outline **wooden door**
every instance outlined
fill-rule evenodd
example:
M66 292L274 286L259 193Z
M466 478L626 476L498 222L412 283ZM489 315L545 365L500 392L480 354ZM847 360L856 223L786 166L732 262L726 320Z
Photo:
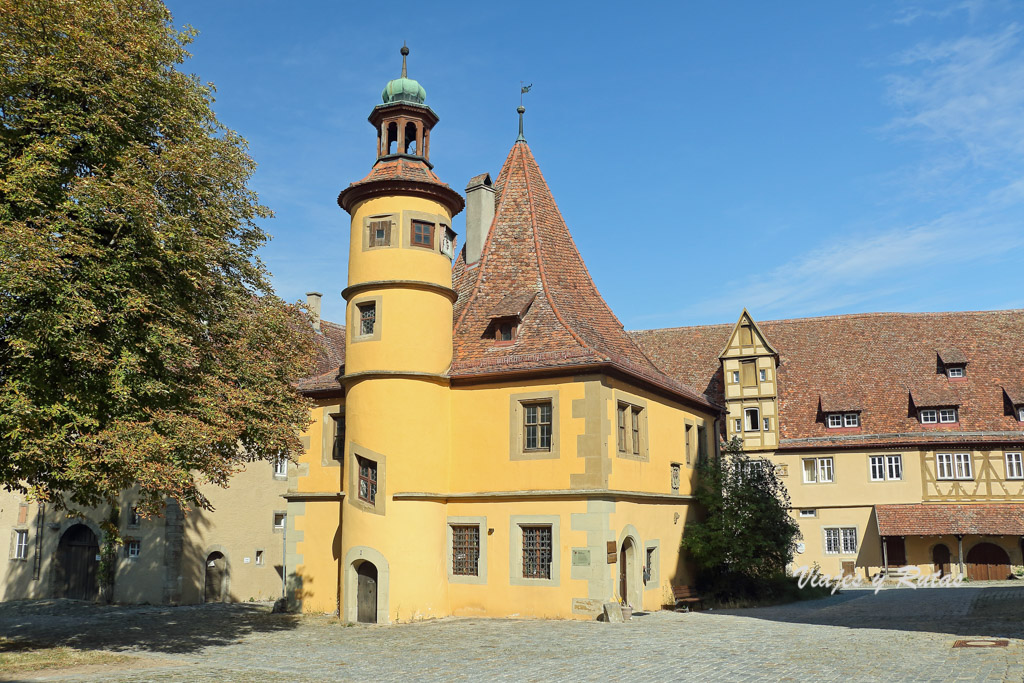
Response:
M968 553L966 559L968 577L973 580L1003 580L1008 578L1010 574L1010 567L1008 554L1000 547L992 543L985 542L975 545Z
M907 563L904 537L900 536L889 536L884 539L887 550L888 567L891 569L898 568L906 565Z
M851 561L843 561L841 564L842 574L844 577L849 576L854 576L856 571L855 566L855 562Z
M99 549L97 537L88 527L82 524L76 524L68 529L61 538L58 548L58 584L57 591L59 597L83 600L95 600L98 595L97 577L99 561Z
M378 575L377 568L371 562L365 561L356 568L358 580L357 587L357 621L364 623L377 623L377 583Z
M207 557L204 587L204 602L208 603L219 602L223 601L224 593L223 589L226 567L226 560L222 553L218 552L213 552Z
M938 544L932 549L933 571L936 573L940 573L945 576L950 574L950 570L951 550L944 544Z

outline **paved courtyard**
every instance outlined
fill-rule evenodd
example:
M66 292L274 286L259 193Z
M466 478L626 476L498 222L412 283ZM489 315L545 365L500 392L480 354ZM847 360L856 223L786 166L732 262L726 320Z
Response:
M851 590L830 598L770 608L700 612L688 614L661 612L638 616L623 625L597 622L447 619L391 626L342 625L330 618L272 615L266 605L239 604L174 608L152 607L100 607L67 601L0 603L0 638L105 649L139 656L131 664L23 676L20 680L137 681L501 680L513 681L644 680L997 681L1024 679L1024 583L1004 583L951 589ZM954 641L967 638L1010 639L1007 648L953 648Z

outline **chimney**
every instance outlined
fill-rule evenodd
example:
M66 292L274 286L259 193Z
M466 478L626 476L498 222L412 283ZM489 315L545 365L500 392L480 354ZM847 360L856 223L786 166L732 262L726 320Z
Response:
M307 304L311 317L313 328L317 333L321 333L321 325L320 318L322 293L316 292L306 292Z
M473 264L479 261L495 212L495 192L489 174L485 173L472 178L466 188L466 261L467 265Z

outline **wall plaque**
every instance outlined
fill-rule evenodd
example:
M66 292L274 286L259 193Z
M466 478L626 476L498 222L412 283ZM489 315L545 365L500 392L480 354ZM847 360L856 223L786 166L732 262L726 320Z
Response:
M589 548L572 548L572 566L589 566L591 563L591 553Z

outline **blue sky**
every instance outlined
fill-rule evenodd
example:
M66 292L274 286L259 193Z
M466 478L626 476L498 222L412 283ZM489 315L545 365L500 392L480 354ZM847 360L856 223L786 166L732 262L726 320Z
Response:
M557 3L389 3L168 0L176 25L191 24L200 31L185 68L217 86L217 117L247 138L259 167L251 185L277 216L265 225L274 238L261 252L280 296L297 301L310 289L324 292L324 318L344 319L348 217L334 202L340 189L366 175L374 160L375 133L366 120L386 81L399 75L403 39L410 46L409 74L427 89L427 102L442 118L431 137L431 159L439 176L460 192L473 174L498 171L516 137L520 80L535 86L526 96L526 136L601 293L628 329L733 322L745 305L758 320L876 311L971 310L1024 307L1024 6L1008 1L903 2ZM453 227L464 232L462 214Z

